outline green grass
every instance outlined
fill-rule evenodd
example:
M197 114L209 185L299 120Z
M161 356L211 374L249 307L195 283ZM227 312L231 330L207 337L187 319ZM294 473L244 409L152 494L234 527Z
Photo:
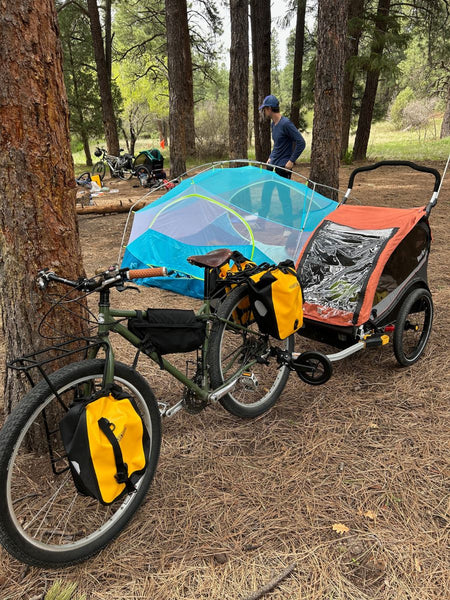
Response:
M386 122L378 123L373 126L369 143L367 156L368 160L372 161L384 159L394 159L413 160L418 162L425 161L439 161L446 160L450 152L450 137L439 139L439 135L442 119L430 124L426 132L422 131L403 131L395 130L390 122Z
M409 160L418 162L435 161L445 161L450 154L450 137L439 139L439 133L441 125L441 119L436 119L429 126L426 132L409 130L405 131L396 130L391 123L387 121L373 124L367 154L367 161L372 162L379 160ZM312 125L311 118L307 118L309 125L307 132L303 134L306 142L306 148L299 162L309 162L311 153L312 131ZM137 141L135 155L143 150L159 146L159 139L143 138ZM85 164L85 158L83 150L73 153L76 175L88 170ZM187 169L206 163L216 161L215 156L202 159L191 158L187 160ZM167 168L169 164L169 150L167 146L162 152L165 157ZM92 142L91 150L93 151L97 145L106 145L103 141ZM248 153L249 159L254 159L254 148L250 148ZM354 140L354 134L350 139L350 148L352 148ZM126 148L125 143L121 141L122 147ZM92 156L95 164L96 157Z
M44 600L86 600L85 594L74 596L78 584L69 582L65 583L60 580L56 580L46 594Z

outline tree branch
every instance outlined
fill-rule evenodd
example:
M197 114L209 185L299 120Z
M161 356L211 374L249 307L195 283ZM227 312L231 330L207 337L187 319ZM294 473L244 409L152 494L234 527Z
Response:
M57 5L57 11L58 13L70 5L74 5L75 6L83 13L87 16L89 16L89 14L88 10L84 6L77 2L77 0L66 0L66 1L61 4L62 5Z
M296 567L296 563L293 563L288 567L281 573L270 581L264 586L246 598L246 600L259 600L263 596L272 591L288 576L291 574Z

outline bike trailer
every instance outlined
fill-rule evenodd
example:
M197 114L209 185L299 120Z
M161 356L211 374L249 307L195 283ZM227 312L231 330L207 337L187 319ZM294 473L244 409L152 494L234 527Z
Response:
M298 261L298 270L304 293L304 313L307 318L343 327L358 326L388 310L405 288L418 281L427 286L426 269L431 238L430 229L425 214L425 208L399 209L342 205L326 218L316 230L303 250Z
M134 162L134 167L135 169L140 166L145 166L151 171L162 171L164 167L164 158L159 149L155 148L150 150L145 150L139 153Z
M347 351L330 356L331 361L340 359L368 345L379 345L389 342L387 333L394 332L394 352L401 365L412 364L422 353L430 334L433 312L432 301L428 286L427 268L431 239L428 217L437 200L441 181L440 174L434 169L403 161L384 161L368 167L360 167L351 174L347 193L342 204L319 224L302 250L296 264L304 296L303 314L305 327L298 333L308 338L318 340ZM372 170L384 165L405 166L435 175L434 192L427 206L405 209L344 204L350 193L355 175L359 172ZM405 336L410 334L418 339L411 347L410 358L404 357Z

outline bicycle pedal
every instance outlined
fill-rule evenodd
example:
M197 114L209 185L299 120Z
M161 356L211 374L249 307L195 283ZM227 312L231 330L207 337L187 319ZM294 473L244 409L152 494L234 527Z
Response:
M168 403L160 401L158 401L158 406L160 414L160 416L164 416L166 412L168 407Z
M243 386L244 387L249 390L253 390L257 388L258 386L258 380L256 376L252 373L250 372L243 372L240 377L239 381Z

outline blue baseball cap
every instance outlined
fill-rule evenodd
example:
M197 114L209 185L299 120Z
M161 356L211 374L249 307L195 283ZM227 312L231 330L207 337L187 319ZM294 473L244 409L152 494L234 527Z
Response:
M279 107L279 102L277 98L273 95L269 95L264 98L263 104L259 107L259 110L262 110L264 107L277 108Z

